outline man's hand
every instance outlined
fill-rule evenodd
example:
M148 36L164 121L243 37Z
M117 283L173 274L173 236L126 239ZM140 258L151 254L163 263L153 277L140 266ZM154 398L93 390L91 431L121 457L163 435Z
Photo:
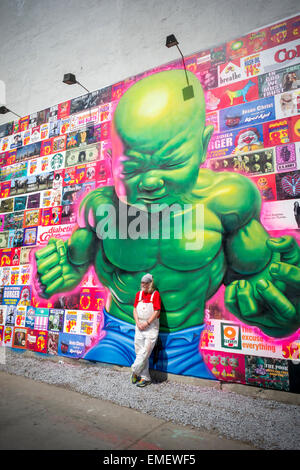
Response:
M37 266L37 271L40 295L44 297L48 298L57 293L71 290L78 285L87 267L78 268L69 263L67 255L67 247L66 242L54 238L49 240L48 246L39 250L35 254Z
M256 275L245 280L235 281L228 286L225 292L225 304L228 309L244 322L251 325L256 325L269 336L277 337L281 337L289 335L296 331L300 326L300 249L295 240L288 235L278 239L268 239L267 244L277 262L272 262L260 275Z
M143 331L147 329L149 325L148 324L147 322L143 321L138 321L137 325L139 330Z

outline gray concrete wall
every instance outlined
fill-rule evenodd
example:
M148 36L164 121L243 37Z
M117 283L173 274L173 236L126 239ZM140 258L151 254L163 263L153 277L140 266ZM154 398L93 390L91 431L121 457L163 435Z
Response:
M90 90L98 89L156 66L178 58L177 48L169 49L165 47L165 37L171 33L175 34L185 55L234 39L257 28L299 13L299 0L293 0L127 0L0 0L0 79L6 83L6 105L21 115L26 115L82 94L82 89L76 85L68 87L62 83L63 73L74 72L78 79ZM14 119L11 113L0 117L0 124Z

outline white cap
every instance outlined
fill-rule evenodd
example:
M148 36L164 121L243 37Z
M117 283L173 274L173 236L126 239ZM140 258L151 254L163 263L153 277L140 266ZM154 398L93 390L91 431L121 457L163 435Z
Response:
M153 276L149 273L148 273L142 277L141 282L144 282L149 283L153 280Z

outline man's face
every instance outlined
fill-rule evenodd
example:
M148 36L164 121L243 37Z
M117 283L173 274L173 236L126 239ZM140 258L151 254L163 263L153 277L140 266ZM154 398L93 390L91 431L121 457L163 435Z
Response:
M150 283L146 282L141 282L141 288L144 292L148 292L150 285Z

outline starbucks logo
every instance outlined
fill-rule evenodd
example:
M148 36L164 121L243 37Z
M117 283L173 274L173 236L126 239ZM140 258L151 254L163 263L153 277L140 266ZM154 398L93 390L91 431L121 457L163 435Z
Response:
M58 154L53 155L51 159L50 164L52 170L56 170L62 167L63 161L63 155L60 153L56 153Z

